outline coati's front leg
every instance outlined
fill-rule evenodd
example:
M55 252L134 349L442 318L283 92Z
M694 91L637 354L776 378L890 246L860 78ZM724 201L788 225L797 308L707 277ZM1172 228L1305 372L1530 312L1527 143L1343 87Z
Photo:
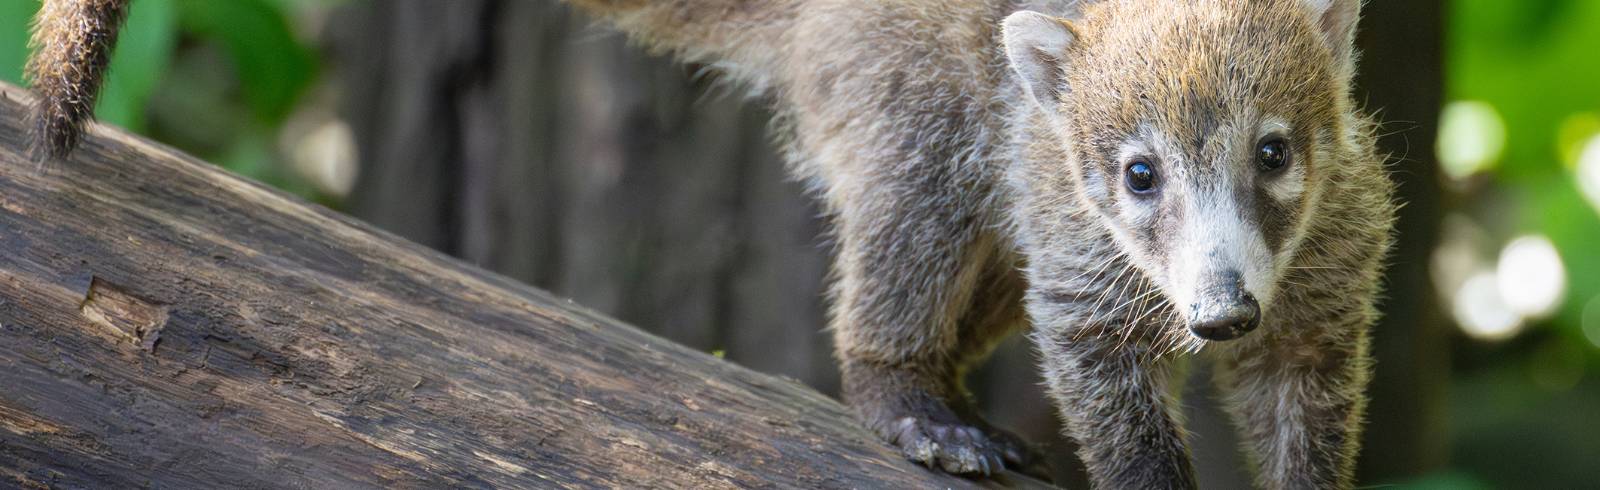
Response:
M1269 489L1307 489L1352 488L1353 470L1365 400L1363 392L1369 378L1371 362L1367 350L1366 322L1356 321L1353 326L1336 329L1292 328L1225 354L1219 363L1218 380L1227 396L1228 408L1241 433L1247 453L1257 469L1257 487Z
M1120 329L1063 325L1035 314L1036 327L1033 336L1039 350L1049 393L1066 424L1066 431L1080 446L1078 453L1095 488L1116 489L1195 489L1194 473L1170 386L1171 367L1141 342L1119 336Z
M866 194L846 199L835 220L839 239L834 290L833 328L842 369L844 400L856 410L866 425L912 460L956 474L987 474L1006 467L1038 473L1037 461L1022 440L998 430L979 419L960 381L965 368L988 353L997 341L1019 326L1021 287L1014 263L998 249L990 221L983 218L978 207L961 205L975 196L937 196L964 190L956 187L909 185L917 176L881 175L898 181L869 187Z

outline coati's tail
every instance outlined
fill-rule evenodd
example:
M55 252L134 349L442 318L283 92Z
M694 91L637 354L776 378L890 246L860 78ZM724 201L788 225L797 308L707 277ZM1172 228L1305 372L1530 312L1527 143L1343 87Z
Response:
M120 26L127 14L129 0L45 0L35 22L31 44L34 52L27 66L27 73L38 99L34 108L32 152L35 158L63 158L75 148L85 125L92 117L94 107Z
M709 63L725 70L738 79L753 84L758 91L768 88L783 62L786 43L784 39L794 25L802 0L566 0L584 11L607 22L656 50L672 52L687 61Z

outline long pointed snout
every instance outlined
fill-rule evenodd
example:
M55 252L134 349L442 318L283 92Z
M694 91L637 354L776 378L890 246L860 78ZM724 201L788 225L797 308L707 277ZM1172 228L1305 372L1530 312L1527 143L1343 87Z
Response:
M1203 339L1215 341L1224 341L1238 338L1256 329L1260 322L1261 313L1260 306L1255 297L1245 290L1241 276L1237 271L1228 271L1209 275L1205 280L1194 303L1190 307L1189 328L1194 335Z

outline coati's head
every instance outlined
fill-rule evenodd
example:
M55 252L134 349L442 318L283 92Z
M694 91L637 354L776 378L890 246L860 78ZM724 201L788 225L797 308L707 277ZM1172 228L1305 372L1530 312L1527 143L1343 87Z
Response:
M1361 0L1110 0L1086 7L1082 19L1069 21L1034 12L1017 12L1004 21L1003 34L1007 55L1024 91L1061 140L1060 172L1070 172L1085 207L1110 230L1122 251L1156 284L1195 336L1210 340L1232 340L1254 329L1271 302L1317 208L1330 167L1338 164L1350 81L1354 68L1353 35Z

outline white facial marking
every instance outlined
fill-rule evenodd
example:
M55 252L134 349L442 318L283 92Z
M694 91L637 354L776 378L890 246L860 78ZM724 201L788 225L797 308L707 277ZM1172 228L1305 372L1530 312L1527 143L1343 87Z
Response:
M1248 144L1250 160L1243 164L1236 161L1218 162L1219 167L1202 179L1186 179L1184 183L1184 217L1171 258L1173 279L1173 297L1181 308L1187 308L1196 301L1203 301L1198 295L1216 276L1231 271L1237 272L1244 283L1244 289L1265 306L1273 294L1275 279L1274 258L1258 225L1248 222L1238 199L1240 189L1254 185L1258 170L1253 163L1254 141L1245 140L1235 143L1233 138L1224 138L1216 141L1223 145L1221 155L1237 155L1239 144ZM1218 131L1225 135L1231 131Z
M1231 171L1217 174L1229 180L1215 189L1203 191L1192 200L1188 209L1192 216L1184 221L1183 239L1179 251L1183 267L1175 269L1187 283L1185 290L1196 291L1205 285L1201 283L1212 275L1236 270L1244 281L1244 289L1265 305L1272 295L1275 274L1272 266L1275 262L1259 227L1248 223L1234 196Z

